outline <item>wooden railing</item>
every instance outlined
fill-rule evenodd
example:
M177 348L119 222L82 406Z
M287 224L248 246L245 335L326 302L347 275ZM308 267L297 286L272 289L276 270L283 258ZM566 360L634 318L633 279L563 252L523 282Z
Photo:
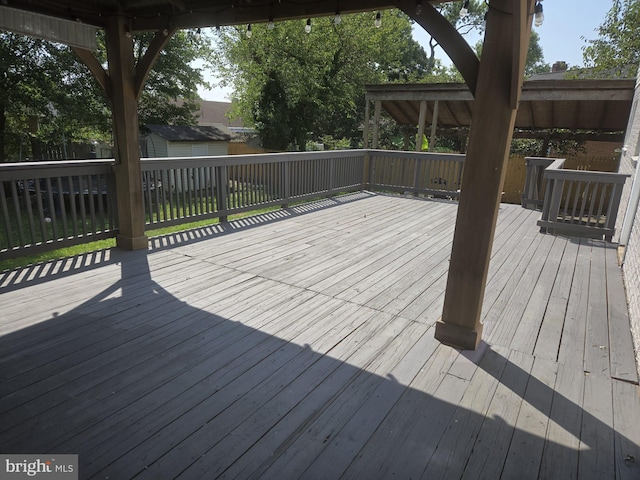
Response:
M376 150L339 151L200 157L142 159L141 164L146 230L206 219L218 218L224 222L229 215L277 206L285 207L296 202L364 189L420 193L445 198L457 198L459 194L464 156ZM3 218L0 227L0 258L14 257L115 236L118 232L116 192L112 160L87 160L83 161L29 162L13 164L0 164L0 204Z
M219 218L224 221L228 215L275 206L286 206L294 202L333 195L337 193L355 191L363 188L363 173L366 154L365 150L294 153L279 153L214 157L159 158L142 160L143 183L154 187L146 189L144 197L147 229L210 218Z
M459 198L464 161L465 156L460 154L445 154L371 150L369 154L369 169L367 187L373 190L385 190L399 192L421 193L439 198Z
M115 236L117 226L115 194L112 172L113 160L85 160L79 161L29 162L0 165L0 207L2 211L2 221L0 233L0 254L7 257L39 252Z
M524 189L522 195L522 207L529 209L541 209L543 205L544 191L546 184L543 180L544 170L551 165L556 159L552 158L536 157L525 157L526 167L526 175Z
M584 236L592 238L603 238L607 241L611 241L615 232L615 224L623 187L628 175L605 172L597 172L581 170L563 170L565 159L557 159L544 170L544 199L542 209L542 216L538 223L542 232L559 233Z

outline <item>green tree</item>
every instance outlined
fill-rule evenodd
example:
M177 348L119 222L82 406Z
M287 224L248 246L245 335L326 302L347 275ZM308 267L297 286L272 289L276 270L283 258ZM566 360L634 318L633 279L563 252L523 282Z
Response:
M111 133L110 108L105 97L88 70L67 46L2 31L0 35L0 160L21 157L42 158L44 145L59 144L66 142L81 142L94 139L108 139ZM189 124L195 121L197 91L198 85L205 85L202 69L193 66L193 61L209 53L209 41L194 31L179 31L172 38L158 60L148 78L139 103L141 127L146 123ZM152 37L148 32L134 36L136 61L142 57ZM100 37L97 58L106 66L104 39Z
M435 7L440 13L445 18L456 28L461 35L466 35L472 32L479 33L484 32L484 17L486 10L485 2L478 0L470 0L466 15L461 15L461 6L465 3L461 2L448 2L435 5ZM428 49L428 63L427 67L428 73L437 73L438 67L438 59L436 59L436 50L439 44L434 37L430 37ZM459 74L454 73L453 76L459 76ZM457 72L457 69L453 69Z
M525 72L524 70L525 77L541 73L547 73L551 71L550 65L544 61L544 55L542 47L540 44L540 38L538 33L533 29L531 33L529 45L525 62ZM482 54L482 42L478 42L474 47L479 58Z
M394 81L410 82L425 79L427 60L424 50L413 40L409 18L395 9L383 12L380 28L374 26L375 14L342 15L340 23L336 24L333 18L319 18L312 21L310 33L305 33L305 20L276 23L270 29L268 25L253 25L251 38L247 37L245 28L224 28L218 33L213 61L225 80L223 84L232 86L235 94L234 109L236 116L252 121L259 132L265 147L277 149L293 148L304 150L309 139L329 135L335 139L350 139L354 145L361 137L358 129L363 120L364 84Z
M587 40L587 45L583 50L585 65L598 71L609 70L612 74L629 73L629 68L634 72L640 62L640 37L637 33L640 29L640 0L614 0L605 20L598 29L599 38L592 40Z

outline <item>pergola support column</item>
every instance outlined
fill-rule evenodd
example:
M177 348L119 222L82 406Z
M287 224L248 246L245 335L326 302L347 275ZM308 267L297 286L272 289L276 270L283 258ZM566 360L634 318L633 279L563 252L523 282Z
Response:
M105 31L108 60L109 75L111 82L111 96L116 165L115 170L118 210L119 233L116 238L118 247L128 250L147 249L148 239L145 233L145 225L140 158L138 139L139 132L136 87L136 71L134 63L133 41L130 35L126 35L127 30L124 17L112 16Z
M436 135L437 129L439 102L438 100L434 100L434 105L432 119L430 139L429 146L429 151L431 152L435 151Z
M465 163L442 318L437 322L435 336L443 343L462 349L475 349L481 340L483 326L480 320L491 252L517 107L518 92L512 90L521 88L524 75L519 61L527 52L531 21L532 0L490 0L482 58L480 66L468 147ZM526 35L514 35L515 30L526 29ZM514 42L514 38L526 40L521 42ZM524 10L524 20L520 14Z
M374 103L374 119L373 132L372 145L372 149L378 149L379 133L380 122L381 110L381 101L377 99Z

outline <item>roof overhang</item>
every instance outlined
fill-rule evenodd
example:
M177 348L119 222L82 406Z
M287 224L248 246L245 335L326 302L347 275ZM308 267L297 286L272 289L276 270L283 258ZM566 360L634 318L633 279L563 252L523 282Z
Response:
M585 130L595 130L601 132L620 132L626 129L633 99L635 79L619 79L615 80L545 80L524 82L515 124L517 129L535 131L554 129ZM425 100L427 104L426 124L432 124L434 103L438 99L438 112L437 121L438 127L446 128L469 127L473 112L474 98L468 88L462 84L388 84L366 86L367 98L372 101L380 100L382 106L397 123L404 125L417 125L419 120L420 103Z

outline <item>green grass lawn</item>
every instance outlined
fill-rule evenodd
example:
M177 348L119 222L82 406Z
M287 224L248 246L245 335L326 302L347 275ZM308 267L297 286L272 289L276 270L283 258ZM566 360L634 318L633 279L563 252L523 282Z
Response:
M116 246L116 242L115 238L107 239L49 251L38 254L3 260L0 261L0 272L45 262L51 260L59 259L92 252L112 248ZM219 223L219 219L206 219L164 228L149 230L145 233L150 237L156 237L164 235ZM281 209L276 206L230 216L228 220L232 220L260 214Z

